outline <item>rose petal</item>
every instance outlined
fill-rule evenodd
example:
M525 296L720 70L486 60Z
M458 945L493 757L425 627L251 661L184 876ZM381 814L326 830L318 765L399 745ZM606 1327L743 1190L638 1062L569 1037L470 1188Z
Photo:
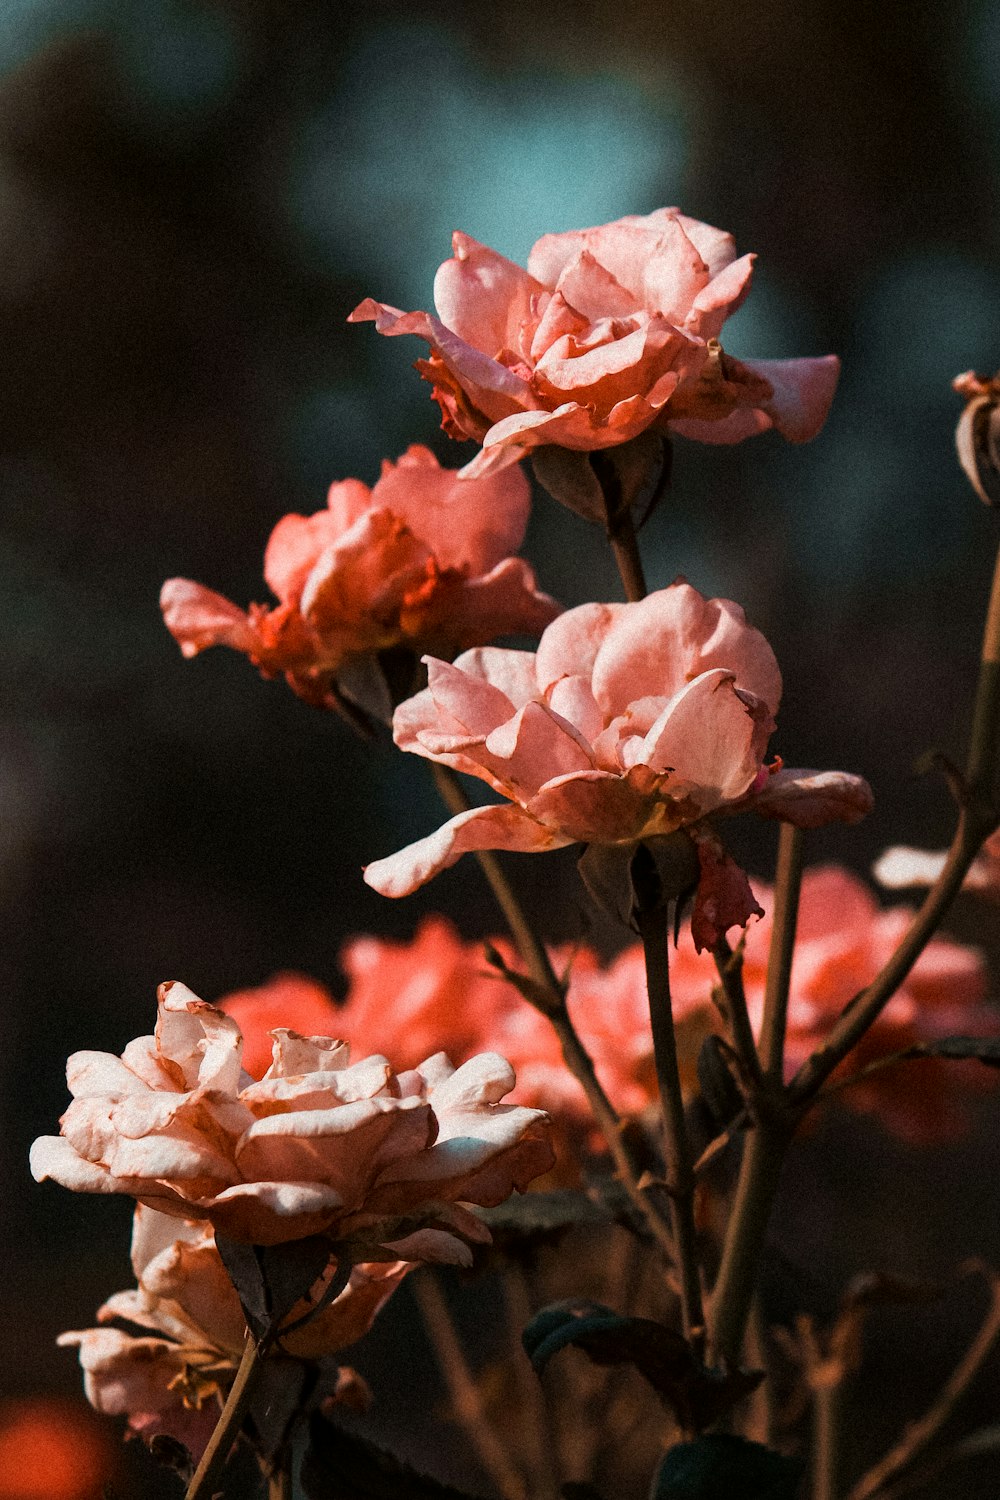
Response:
M393 855L369 864L364 871L364 881L385 896L398 897L410 894L443 870L456 863L463 854L474 850L503 849L520 852L532 852L559 847L573 840L541 824L517 805L476 807L456 816L431 835L410 845Z
M780 819L805 829L821 827L834 822L850 824L858 822L872 810L875 801L870 787L864 778L845 772L784 769L769 777L760 790L752 794L748 804L763 817Z

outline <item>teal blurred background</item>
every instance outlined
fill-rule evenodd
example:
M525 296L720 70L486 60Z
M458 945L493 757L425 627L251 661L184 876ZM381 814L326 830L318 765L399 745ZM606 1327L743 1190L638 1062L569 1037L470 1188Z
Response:
M156 982L180 977L208 999L295 967L336 985L339 944L359 928L407 935L424 910L450 909L474 935L496 924L474 867L462 866L407 903L385 903L360 882L360 865L434 826L438 813L420 765L367 747L226 652L186 665L158 619L161 580L189 575L241 602L266 598L260 564L268 531L284 512L318 510L334 477L375 478L380 460L422 440L455 466L471 455L441 435L427 388L409 367L422 348L343 321L362 295L424 308L456 227L521 260L537 235L677 203L759 253L755 290L725 336L731 353L767 357L839 352L844 378L825 432L801 450L769 436L730 450L676 444L674 491L642 536L652 584L685 574L702 590L736 597L773 641L786 676L786 698L774 747L793 764L843 767L870 777L879 807L865 827L815 837L813 852L864 868L888 841L944 843L951 815L941 786L912 777L913 760L931 745L960 752L996 530L953 461L953 374L1000 365L1000 8L991 3L691 0L551 0L548 5L266 0L0 0L0 681L0 902L0 1161L5 1191L6 1339L0 1392L79 1389L75 1363L51 1344L61 1328L87 1326L103 1296L126 1283L127 1206L34 1187L26 1173L26 1147L64 1108L63 1059L75 1047L113 1047L151 1026ZM995 1130L968 1149L930 1153L920 1170L938 1183L942 1223L915 1223L902 1156L873 1167L889 1212L882 1255L935 1274L975 1248L1000 1255L992 1223L962 1211L972 1162L997 1177ZM540 496L527 542L543 586L570 605L619 590L599 535ZM579 936L587 925L569 856L518 862L528 898L543 901L553 936ZM740 834L750 867L769 874L771 835ZM958 916L965 937L997 945L978 910ZM867 1264L871 1240L848 1231L841 1257ZM829 1164L813 1144L818 1181Z

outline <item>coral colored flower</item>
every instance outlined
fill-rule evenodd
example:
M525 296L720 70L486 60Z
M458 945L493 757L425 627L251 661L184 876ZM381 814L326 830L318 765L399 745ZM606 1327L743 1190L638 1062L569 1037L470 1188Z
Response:
M400 645L447 655L508 633L537 634L560 610L555 601L538 591L531 567L512 555L523 539L530 505L529 484L519 471L471 482L440 466L430 450L414 445L394 464L387 460L373 489L354 479L339 481L330 488L327 509L311 516L287 515L275 526L265 552L264 577L280 603L273 607L252 605L247 613L214 592L183 578L165 582L160 599L165 622L188 658L219 643L243 652L269 677L282 672L294 690L308 701L330 707L339 694L388 715L389 705L373 654Z
M464 472L480 474L515 460L543 443L586 452L622 444L654 426L713 443L733 443L773 427L796 443L813 438L825 421L840 370L837 357L741 362L723 353L718 340L724 322L741 305L749 289L754 256L737 257L732 236L668 208L587 229L543 236L533 247L525 270L458 231L453 236L454 256L439 268L433 285L437 317L423 312L406 313L368 298L351 313L350 321L374 321L380 334L415 334L430 343L431 357L417 365L441 407L444 428L451 436L482 441L483 451Z
M849 1001L869 984L899 944L913 914L907 907L881 909L863 882L843 868L827 866L807 870L802 883L788 1015L786 1071L790 1077L824 1039ZM984 961L977 951L941 936L931 940L906 980L835 1077L840 1080L881 1056L948 1035L994 1035L1000 1034L1000 1016L984 1003L986 980ZM854 1108L875 1112L896 1135L917 1142L952 1136L961 1127L961 1091L969 1085L988 1086L993 1075L979 1064L930 1060L906 1063L860 1080L840 1096ZM771 926L769 914L747 928L743 976L752 1022L758 1028L762 1014ZM771 891L755 880L754 890L769 910ZM674 992L683 995L685 968L672 975Z
M622 847L687 828L696 834L702 875L693 918L699 947L756 910L744 877L702 822L709 814L748 807L807 826L837 817L852 822L870 808L872 794L857 777L782 770L772 777L762 763L782 689L777 662L763 634L747 625L741 608L726 600L706 600L687 583L679 582L634 604L586 604L566 612L543 632L537 653L486 648L466 652L452 665L428 658L428 688L398 707L393 721L398 746L480 778L510 801L460 813L431 836L367 867L366 881L386 896L406 896L470 850L502 848L532 853L578 842Z
M873 868L873 874L878 883L889 889L902 889L933 885L946 863L947 851L926 851L905 846L895 846L885 850ZM1000 900L1000 830L987 840L964 878L962 889Z
M323 985L305 975L288 972L277 974L260 986L230 993L216 1002L218 1007L237 1022L243 1038L242 1068L254 1078L261 1079L272 1065L273 1030L281 1028L292 1030L304 1036L335 1035L340 1033L339 1010L330 993ZM409 1066L413 1066L433 1051L433 1047L420 1053ZM354 1052L362 1051L355 1043Z
M95 1500L112 1476L112 1461L108 1444L96 1421L85 1407L52 1398L34 1397L5 1402L0 1407L0 1500Z
M113 1295L97 1312L100 1327L61 1334L58 1344L79 1348L87 1398L97 1410L110 1415L128 1415L130 1430L147 1438L166 1432L183 1442L197 1458L208 1441L244 1350L246 1333L243 1311L208 1224L179 1220L139 1204L133 1224L132 1261L138 1287ZM360 1339L413 1264L407 1261L355 1265L348 1285L333 1302L304 1327L282 1338L282 1352L304 1359L321 1360ZM140 1336L115 1326L115 1319L149 1331ZM308 1310L302 1302L288 1314L288 1322Z
M121 1057L95 1052L75 1053L66 1067L73 1100L61 1121L62 1135L37 1139L30 1161L36 1180L51 1178L77 1191L124 1193L177 1218L206 1220L227 1236L257 1244L275 1244L326 1231L333 1239L350 1235L409 1259L470 1261L467 1239L484 1239L484 1227L462 1204L495 1205L548 1169L553 1159L546 1117L539 1111L498 1103L515 1085L513 1069L494 1053L472 1058L456 1071L442 1053L399 1075L382 1056L351 1064L348 1045L325 1036L306 1038L285 1029L275 1033L272 1067L261 1081L253 1081L241 1069L242 1038L236 1022L177 983L160 986L156 1034L129 1043ZM393 1222L423 1213L430 1222L401 1238Z

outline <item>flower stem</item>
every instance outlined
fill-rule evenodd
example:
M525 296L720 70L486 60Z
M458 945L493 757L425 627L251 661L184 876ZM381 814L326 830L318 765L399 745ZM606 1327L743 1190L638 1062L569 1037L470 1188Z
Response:
M646 596L647 589L643 567L631 513L626 511L626 515L607 532L628 602L637 602Z
M481 1394L466 1360L445 1299L432 1271L428 1269L413 1277L411 1283L428 1335L431 1341L456 1414L481 1462L507 1500L527 1500L526 1485L484 1412Z
M762 1064L767 1078L780 1085L783 1079L784 1047L792 965L803 863L803 833L791 824L782 824L780 828L771 944L769 954L760 1042Z
M680 1080L669 981L669 931L666 906L659 895L655 871L644 869L643 854L651 867L652 860L642 845L633 864L633 878L636 897L636 922L643 946L655 1063L663 1120L665 1154L672 1226L680 1277L681 1306L685 1335L692 1341L700 1343L704 1330L694 1206L695 1183Z
M1000 1279L991 1273L991 1301L986 1317L977 1335L930 1408L919 1420L909 1425L896 1445L850 1491L848 1500L871 1500L885 1490L917 1457L939 1432L951 1415L960 1399L981 1369L1000 1335Z
M740 948L733 949L723 934L712 950L727 1008L729 1025L734 1045L746 1082L756 1085L761 1081L761 1066L749 1016L742 974L742 952Z
M772 1036L764 1051L765 1070L775 1094L760 1101L758 1122L748 1137L711 1306L710 1343L716 1356L739 1358L761 1253L784 1157L796 1123L831 1074L871 1026L907 976L945 917L981 845L1000 823L1000 554L998 550L986 619L967 764L957 828L946 863L901 942L875 979L845 1010L822 1046L801 1066L787 1090L780 1088L776 1046L785 1002L781 998L794 935L790 895L798 857L789 834L784 845L785 857L779 872L790 893L781 898L788 915L774 925L776 942L780 925L787 929L779 947L771 950L780 967L773 981L772 1017L763 1030Z
M564 991L545 948L532 925L495 854L477 850L476 857L505 918L520 956L544 999L534 1003L556 1031L566 1065L582 1087L596 1121L607 1144L618 1175L625 1192L667 1257L673 1259L673 1240L668 1221L650 1195L638 1186L642 1171L636 1166L623 1134L623 1124L597 1077L592 1059L577 1034L568 1011ZM470 805L454 771L432 762L433 776L445 806L454 814L468 810Z
M262 1357L266 1351L248 1334L245 1349L233 1383L219 1419L186 1492L185 1500L210 1500L215 1493L217 1481L238 1436L252 1396Z
M291 1470L283 1464L278 1469L272 1473L268 1482L268 1500L293 1500L293 1484Z
M815 1385L813 1396L813 1435L811 1500L840 1500L840 1468L842 1421L845 1393L843 1379L831 1377Z

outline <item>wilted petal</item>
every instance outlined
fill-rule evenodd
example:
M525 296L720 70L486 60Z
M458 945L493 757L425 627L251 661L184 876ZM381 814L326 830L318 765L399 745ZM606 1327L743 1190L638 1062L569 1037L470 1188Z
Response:
M858 822L873 809L874 800L870 785L860 776L837 771L818 772L809 770L781 769L769 777L766 783L750 797L748 805L762 816L779 819L805 829L821 827L834 822L850 824Z
M734 926L745 926L752 916L763 917L764 911L754 896L746 874L736 863L716 838L699 838L697 845L700 873L692 915L691 929L696 951L710 950Z

